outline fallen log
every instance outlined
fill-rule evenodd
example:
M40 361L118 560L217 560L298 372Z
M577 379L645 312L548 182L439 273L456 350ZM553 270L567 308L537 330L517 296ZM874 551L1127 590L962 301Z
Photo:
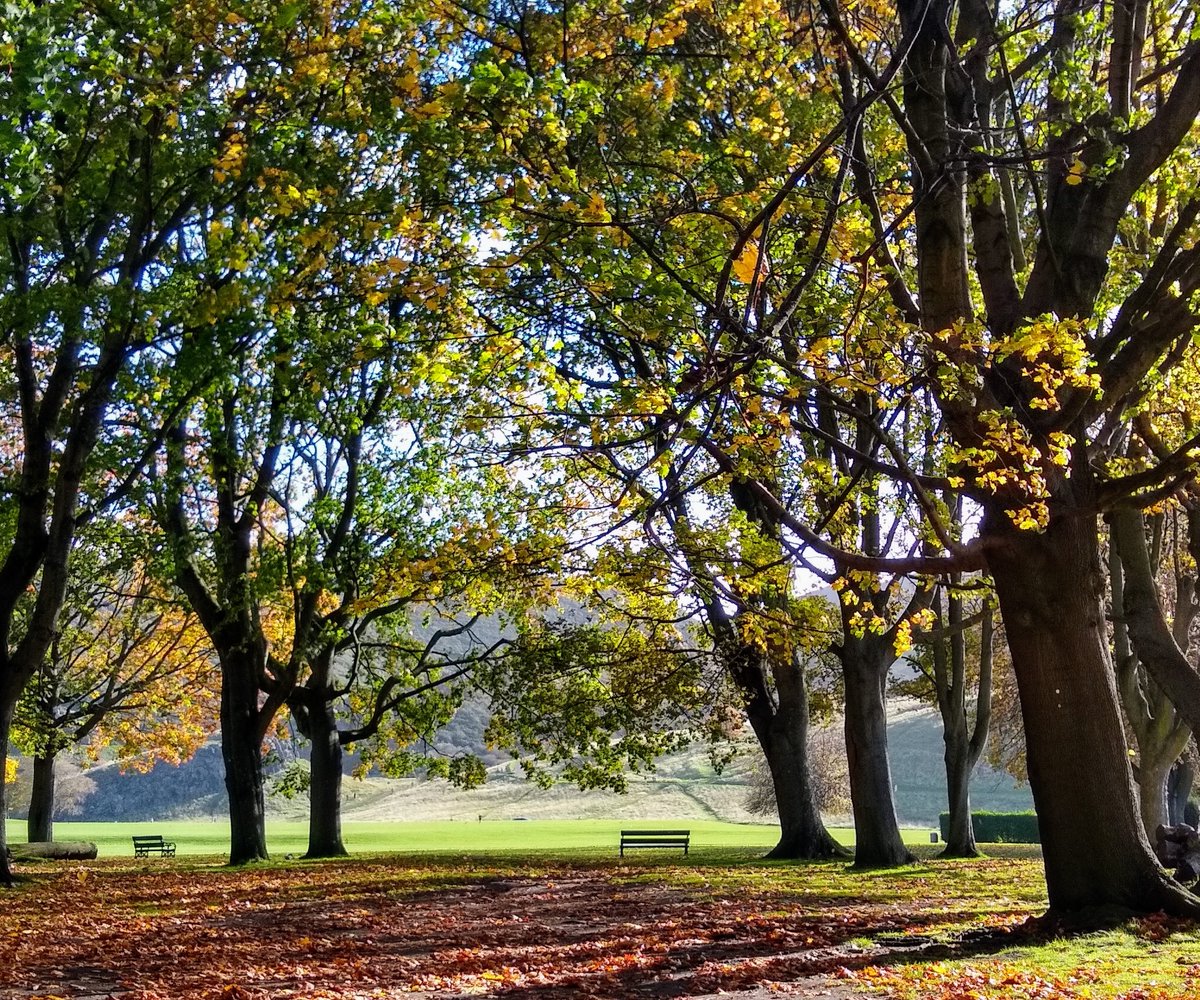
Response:
M22 844L9 844L9 853L14 860L29 859L66 860L91 860L97 858L97 847L95 843L81 842L38 842Z

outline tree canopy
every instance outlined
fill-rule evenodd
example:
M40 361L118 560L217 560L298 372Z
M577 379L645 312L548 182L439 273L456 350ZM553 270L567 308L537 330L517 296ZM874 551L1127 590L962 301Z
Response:
M340 780L340 743L375 734L403 691L438 691L475 668L500 707L492 732L570 777L614 785L622 768L672 744L666 731L703 703L715 663L765 751L781 816L780 856L833 854L808 778L809 678L819 657L839 663L859 865L904 864L886 749L887 673L922 633L961 773L981 753L984 727L967 736L965 587L998 606L1018 693L1052 906L1066 911L1110 904L1196 915L1200 902L1160 873L1144 832L1145 803L1200 715L1200 676L1188 658L1192 617L1164 593L1154 518L1195 514L1200 200L1195 197L1200 54L1192 5L1164 0L1033 0L998 8L972 0L794 4L765 0L494 2L477 8L441 0L150 5L133 10L59 0L12 4L1 33L0 348L11 362L0 396L6 438L0 511L0 751L22 692L53 652L85 526L132 513L156 520L164 574L202 624L222 673L221 717L237 862L264 857L260 741L288 705ZM410 610L442 602L465 620L499 610L524 625L504 656L435 661L405 639ZM613 611L602 626L555 630L543 610L581 588ZM1180 720L1159 755L1137 706L1149 687ZM1148 779L1135 788L1121 714L1133 722ZM1178 582L1197 554L1181 544ZM805 595L827 585L837 606Z

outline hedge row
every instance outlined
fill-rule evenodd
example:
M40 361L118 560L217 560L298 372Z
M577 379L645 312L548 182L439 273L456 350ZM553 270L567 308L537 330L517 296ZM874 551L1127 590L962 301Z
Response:
M1040 837L1036 814L1031 811L1019 812L999 812L981 811L972 813L972 822L975 838L978 843L1040 843ZM947 840L949 832L949 812L944 812L938 817L942 840Z

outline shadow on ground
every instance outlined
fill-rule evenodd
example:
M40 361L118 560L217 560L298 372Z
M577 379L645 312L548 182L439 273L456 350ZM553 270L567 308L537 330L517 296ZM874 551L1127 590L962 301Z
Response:
M0 917L0 998L71 997L184 998L188 1000L427 998L494 994L515 1000L706 997L720 993L750 998L786 994L838 998L864 994L845 972L920 956L950 957L1004 949L1032 907L1026 903L991 911L986 927L972 910L902 898L827 894L815 874L809 889L799 868L785 889L766 876L748 888L733 877L710 878L713 869L564 864L472 870L471 864L394 864L375 860L232 871L159 865L117 868L100 865L36 879L17 893Z

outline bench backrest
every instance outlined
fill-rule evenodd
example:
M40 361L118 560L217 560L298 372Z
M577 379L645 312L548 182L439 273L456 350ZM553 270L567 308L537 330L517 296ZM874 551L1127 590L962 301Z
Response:
M149 836L133 836L132 840L135 845L161 845L164 841L162 835L151 835Z
M654 837L658 836L685 837L690 836L690 830L621 830L621 837Z

